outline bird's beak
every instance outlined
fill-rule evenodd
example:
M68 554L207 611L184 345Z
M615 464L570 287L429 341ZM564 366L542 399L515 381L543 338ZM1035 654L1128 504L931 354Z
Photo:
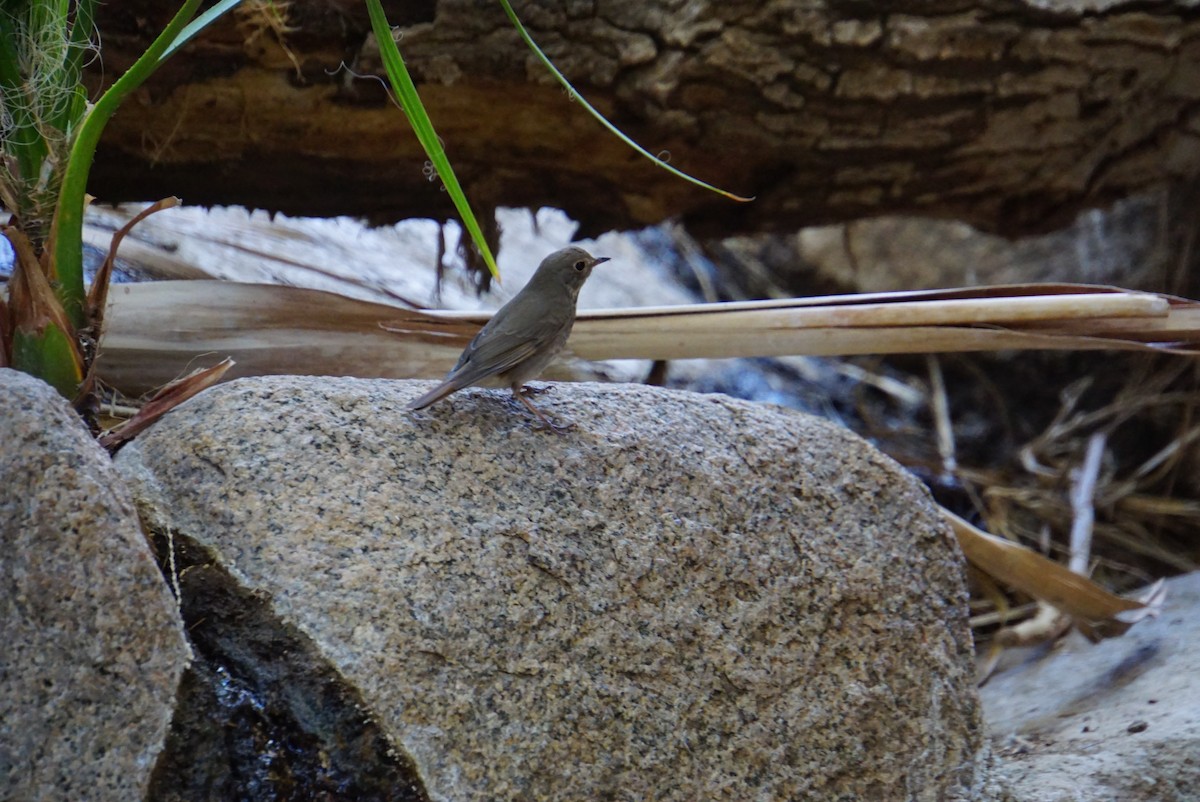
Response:
M592 266L593 267L602 263L610 261L611 257L599 257L593 259Z

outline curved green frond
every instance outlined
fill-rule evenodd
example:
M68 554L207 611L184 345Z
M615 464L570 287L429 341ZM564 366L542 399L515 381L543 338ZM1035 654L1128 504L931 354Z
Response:
M402 109L456 208L464 225L483 258L491 274L499 279L499 272L493 256L441 144L393 38L391 28L378 0L366 0L373 29L385 68Z
M187 25L183 29L176 38L164 51L158 58L159 63L163 62L217 19L240 4L242 0L223 0L203 12Z
M687 181L708 190L739 202L748 202L755 199L751 197L743 197L714 186L681 171L649 152L626 135L609 121L582 96L556 67L534 41L517 16L508 0L500 0L501 5L521 37L542 63L567 90L572 98L576 100L607 129L640 154L650 160L658 166Z

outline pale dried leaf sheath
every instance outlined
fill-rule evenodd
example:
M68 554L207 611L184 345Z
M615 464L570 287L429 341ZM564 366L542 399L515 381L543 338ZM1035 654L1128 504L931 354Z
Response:
M1025 547L984 532L953 513L943 509L943 515L951 526L968 561L1001 583L1026 593L1064 612L1077 622L1101 630L1105 635L1122 633L1129 625L1119 614L1144 608L1144 603L1112 594L1092 581Z
M1155 295L1054 286L1050 295L1031 296L1031 287L973 289L974 299L966 291L884 294L862 296L628 310L595 310L580 314L567 349L585 359L647 358L660 359L952 352L1023 348L1054 349L1146 348L1142 341L1172 344L1200 343L1200 306ZM227 355L239 362L228 377L285 373L403 378L442 377L489 315L476 313L428 313L292 287L197 281L114 286L100 367L102 377L126 392L138 393L171 380L193 359L209 352L211 362ZM1000 290L1016 296L995 296Z

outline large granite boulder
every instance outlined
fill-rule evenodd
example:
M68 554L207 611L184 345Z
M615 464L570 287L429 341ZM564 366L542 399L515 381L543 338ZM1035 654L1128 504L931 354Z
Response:
M630 386L558 385L538 405L578 426L564 437L538 431L504 392L470 391L416 414L403 408L427 383L276 377L239 380L213 389L177 408L120 454L116 465L130 481L150 527L173 535L182 572L185 615L220 629L218 648L241 684L267 696L310 733L335 744L359 707L362 728L376 727L407 776L408 798L442 800L652 799L656 800L805 799L934 800L973 798L983 780L981 731L960 555L923 487L857 436L815 418L729 399ZM178 732L176 749L196 765L212 757ZM188 581L208 573L205 592L215 603L189 597Z
M143 798L169 727L177 686L190 655L176 606L141 531L128 493L108 458L64 400L50 386L21 372L0 369L0 590L0 800L108 800L126 802Z

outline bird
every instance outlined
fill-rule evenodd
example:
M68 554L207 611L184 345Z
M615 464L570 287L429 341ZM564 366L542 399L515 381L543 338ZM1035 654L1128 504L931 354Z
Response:
M540 420L535 429L547 429L560 434L572 429L574 424L558 425L531 402L527 396L550 389L535 390L524 386L549 365L566 344L575 320L578 294L595 266L611 260L607 257L594 257L582 248L571 246L551 253L541 263L527 284L494 315L465 348L457 363L441 384L407 404L409 410L423 409L459 390L473 386L510 387L513 396Z

